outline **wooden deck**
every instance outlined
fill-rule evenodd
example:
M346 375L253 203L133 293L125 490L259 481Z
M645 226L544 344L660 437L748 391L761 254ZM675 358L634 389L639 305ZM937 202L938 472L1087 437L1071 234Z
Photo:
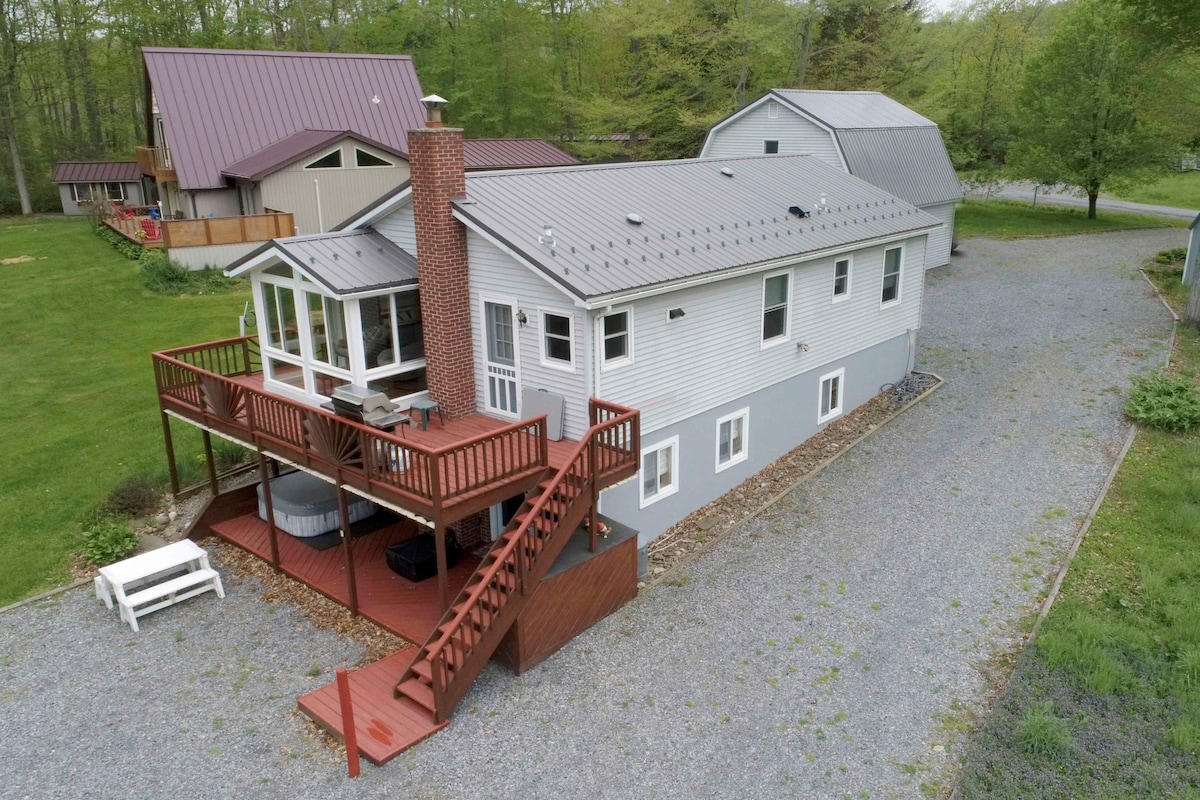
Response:
M393 692L396 682L417 653L417 647L407 647L385 658L350 673L349 683L359 750L372 764L381 765L413 745L443 728L447 723L433 723L428 712L406 698L395 698ZM343 725L336 681L299 697L298 704L301 710L323 728L339 738L343 738Z
M391 524L354 538L353 550L359 614L410 642L423 642L442 618L437 579L432 578L415 583L399 576L388 568L384 550L391 545L404 541L420 533L417 524L402 517ZM345 568L345 551L342 545L319 551L282 531L277 531L281 570L339 603L349 606L349 591ZM268 526L253 513L211 524L211 530L223 539L269 562L270 552ZM448 584L453 596L460 591L478 566L479 559L465 552L457 565L448 571ZM365 520L353 526L359 529L368 528L371 521Z

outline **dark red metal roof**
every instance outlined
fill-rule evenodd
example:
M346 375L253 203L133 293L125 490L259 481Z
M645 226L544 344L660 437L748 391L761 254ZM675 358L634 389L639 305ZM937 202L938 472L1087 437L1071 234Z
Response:
M364 143L401 158L403 154L394 149L348 131L318 131L306 129L291 135L223 168L222 174L229 177L257 181L285 166L347 138Z
M465 168L469 170L533 167L571 166L581 163L577 158L548 142L538 139L473 139L464 141L464 154Z
M222 170L302 130L351 131L399 153L407 153L406 131L424 126L425 112L419 101L423 94L410 57L404 56L153 48L143 48L147 70L162 119L174 166L183 190L225 187Z
M142 176L137 162L95 161L62 161L56 163L52 180L56 183L123 182L139 181Z

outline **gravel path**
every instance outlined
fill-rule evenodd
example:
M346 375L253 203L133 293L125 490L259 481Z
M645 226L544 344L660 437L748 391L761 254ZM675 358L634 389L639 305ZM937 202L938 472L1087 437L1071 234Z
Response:
M83 589L0 616L0 783L12 797L484 797L922 797L921 783L938 784L959 753L957 733L983 701L986 685L979 668L1029 611L1103 482L1124 431L1120 408L1128 375L1162 362L1169 317L1132 268L1146 255L1184 243L1184 231L1160 230L1016 242L969 241L952 266L929 276L919 365L947 377L949 385L762 516L519 679L494 666L487 669L446 730L381 770L368 767L359 782L345 781L335 753L318 745L293 710L296 695L329 679L332 667L357 660L362 650L316 630L287 608L271 608L255 598L254 585L230 578L227 601L206 596L144 618L142 634L133 634Z

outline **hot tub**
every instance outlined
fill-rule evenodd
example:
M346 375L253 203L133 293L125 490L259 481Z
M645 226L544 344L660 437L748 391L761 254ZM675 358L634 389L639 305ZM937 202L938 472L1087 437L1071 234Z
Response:
M275 526L294 536L304 538L317 536L336 530L340 527L336 489L333 485L302 471L298 471L281 476L270 481ZM374 514L378 509L376 504L352 494L347 493L348 511L351 523L364 519ZM262 483L257 488L259 517L266 522L267 516Z

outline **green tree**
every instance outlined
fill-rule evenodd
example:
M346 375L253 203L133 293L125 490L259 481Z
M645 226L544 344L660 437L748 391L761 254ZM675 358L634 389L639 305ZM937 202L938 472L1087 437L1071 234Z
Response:
M1061 183L1085 192L1089 200L1088 218L1095 218L1097 197L1102 189L1144 179L1148 170L1161 162L1165 149L1158 131L1140 116L1140 100L1155 91L1155 77L1135 39L1124 34L1129 21L1127 10L1107 0L1078 0L1069 10L1048 44L1029 64L1021 96L1020 136L1011 148L1009 166L1016 175L1045 183Z

